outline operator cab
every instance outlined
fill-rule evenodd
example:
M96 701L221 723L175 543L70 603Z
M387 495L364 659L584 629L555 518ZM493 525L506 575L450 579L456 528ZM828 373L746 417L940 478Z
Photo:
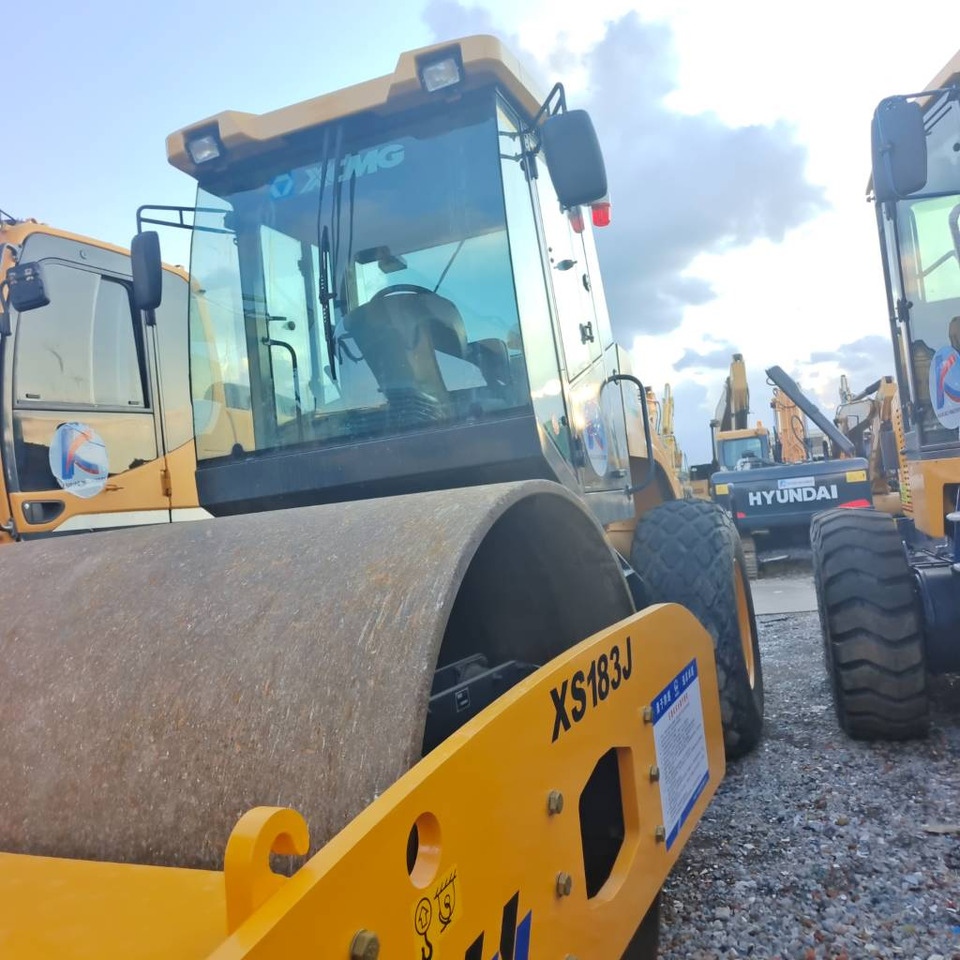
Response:
M770 464L769 440L768 435L744 431L743 435L726 438L718 439L718 459L721 470L734 470L751 468L739 466L745 460L751 461L751 466L761 466Z
M905 420L908 456L923 450L944 456L957 451L960 422L960 190L960 87L954 86L915 95L888 98L879 104L873 119L873 183L901 399Z
M199 185L192 238L191 371L201 504L216 514L537 477L555 479L584 496L603 524L632 516L628 431L643 403L614 383L630 367L611 335L589 220L603 226L608 218L603 160L592 125L584 111L568 111L560 84L541 105L521 79L520 69L493 38L471 38L417 55L415 74L405 54L392 76L259 117L226 113L170 137L172 162L196 176ZM225 413L247 420L244 429L222 430ZM438 76L452 83L432 87Z

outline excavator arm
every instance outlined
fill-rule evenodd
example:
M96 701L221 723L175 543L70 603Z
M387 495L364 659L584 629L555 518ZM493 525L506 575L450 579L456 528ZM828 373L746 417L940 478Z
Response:
M767 375L774 383L810 420L814 422L842 453L848 456L854 456L856 452L854 444L823 414L818 407L807 398L798 385L780 366L774 365L766 370Z

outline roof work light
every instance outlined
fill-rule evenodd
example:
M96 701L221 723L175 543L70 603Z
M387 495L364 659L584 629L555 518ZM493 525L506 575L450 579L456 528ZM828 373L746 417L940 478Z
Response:
M437 52L429 56L418 60L418 71L422 87L426 92L431 93L455 87L462 83L464 79L464 73L462 55L459 46L454 46Z
M193 138L187 141L186 148L193 162L198 165L214 160L221 156L222 148L219 139L216 134L211 132Z

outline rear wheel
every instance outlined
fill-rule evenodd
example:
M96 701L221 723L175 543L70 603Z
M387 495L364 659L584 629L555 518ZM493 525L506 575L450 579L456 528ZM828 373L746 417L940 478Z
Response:
M839 724L854 739L906 739L925 735L928 728L928 702L922 622L914 588L914 580L896 524L888 515L872 511L835 509L815 516L811 525L812 561L828 671Z
M637 524L631 551L631 564L642 579L650 602L677 602L690 610L712 636L715 646L726 756L734 758L750 751L760 740L763 720L763 682L756 625L745 560L738 533L726 512L715 503L698 500L681 500L664 503L643 515Z

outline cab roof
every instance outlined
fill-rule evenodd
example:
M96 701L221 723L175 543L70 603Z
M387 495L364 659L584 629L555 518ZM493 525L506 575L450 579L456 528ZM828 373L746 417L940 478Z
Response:
M421 87L417 63L428 55L458 48L462 60L465 78L457 91L473 89L494 81L503 86L519 107L532 116L538 111L542 99L531 76L498 38L484 35L475 35L402 53L392 73L263 114L225 111L173 132L166 139L168 159L172 165L194 177L198 169L186 149L187 139L215 132L231 159L240 159L267 152L286 137L340 118L367 112L390 114L421 105L445 96L442 90L430 94Z

